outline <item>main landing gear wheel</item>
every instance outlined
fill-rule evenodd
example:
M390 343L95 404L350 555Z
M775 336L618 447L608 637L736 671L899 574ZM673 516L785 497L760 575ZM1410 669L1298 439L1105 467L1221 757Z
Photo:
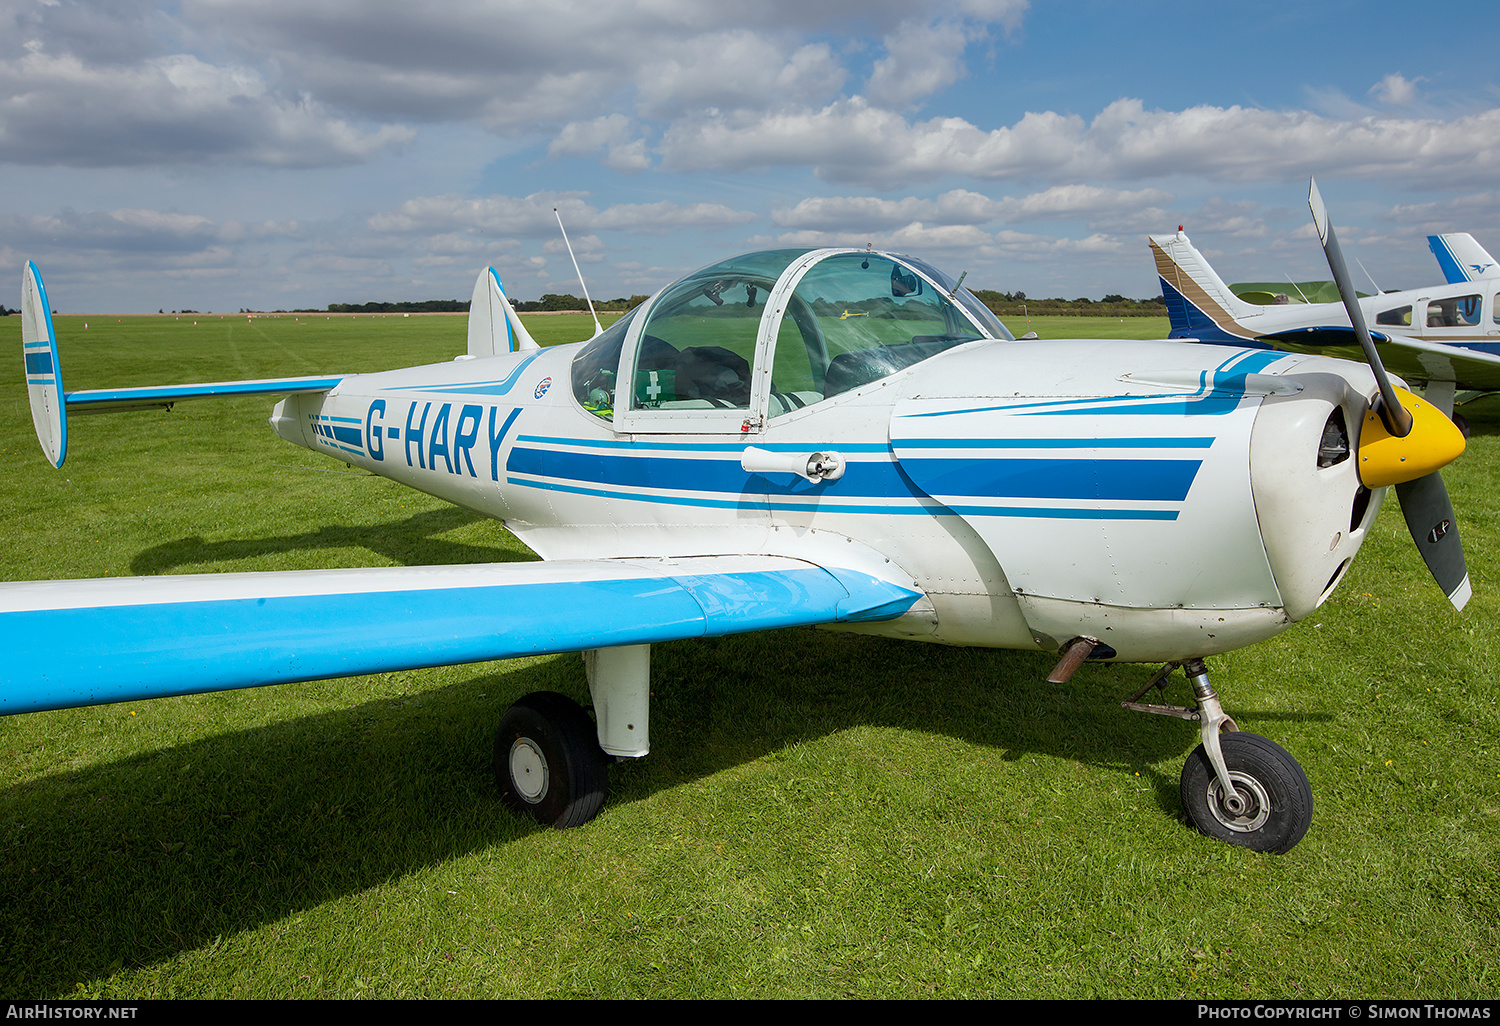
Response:
M1259 851L1285 853L1299 842L1312 822L1312 797L1310 785L1300 765L1283 748L1267 738L1243 732L1224 732L1218 738L1235 795L1227 795L1212 766L1204 747L1200 745L1187 760L1181 776L1181 798L1189 819L1200 832L1226 842Z
M580 826L592 819L602 808L607 788L609 759L598 745L596 728L585 711L569 698L551 691L528 694L509 707L496 733L494 768L503 803L514 812L559 829Z

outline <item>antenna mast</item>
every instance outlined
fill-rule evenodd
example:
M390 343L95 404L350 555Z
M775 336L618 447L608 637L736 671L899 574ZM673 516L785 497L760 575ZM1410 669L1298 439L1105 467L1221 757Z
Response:
M554 206L554 214L557 219L565 243L579 279L588 308L595 325L595 337L602 333L603 329L592 306L592 302L575 256L573 252L560 216L558 209Z

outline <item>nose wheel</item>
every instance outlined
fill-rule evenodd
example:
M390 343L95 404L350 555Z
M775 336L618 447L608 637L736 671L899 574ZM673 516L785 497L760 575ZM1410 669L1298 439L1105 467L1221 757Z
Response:
M511 811L559 829L579 826L591 820L603 806L607 787L609 758L600 748L594 723L579 705L561 694L540 691L523 697L510 707L502 719L495 738L494 769L502 800Z
M1145 703L1139 700L1152 688L1163 689L1166 679L1180 664L1168 663L1122 705L1129 710L1176 717L1199 723L1203 742L1188 759L1181 774L1180 794L1189 822L1204 835L1257 851L1286 853L1303 838L1313 819L1311 786L1302 768L1284 748L1262 736L1240 732L1233 719L1224 712L1201 659L1191 659L1182 664L1198 703L1195 708Z
M1219 742L1232 792L1225 788L1204 746L1200 745L1188 759L1182 771L1180 789L1183 806L1194 827L1210 837L1258 851L1285 853L1299 842L1312 822L1312 796L1309 782L1299 764L1283 748L1267 738L1243 732L1221 734Z

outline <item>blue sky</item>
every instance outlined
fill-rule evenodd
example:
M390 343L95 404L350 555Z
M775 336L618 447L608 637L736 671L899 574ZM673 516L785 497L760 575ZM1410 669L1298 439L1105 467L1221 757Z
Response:
M0 268L18 287L23 261L36 260L58 310L85 312L320 307L332 302L468 297L479 268L493 264L515 298L578 289L551 210L560 208L595 298L651 292L690 269L750 248L868 244L918 254L977 287L1061 297L1157 294L1145 237L1183 225L1228 281L1326 277L1305 206L1307 176L1316 174L1345 246L1386 289L1441 281L1424 236L1466 230L1500 254L1499 7L1491 3L1412 4L994 0L738 0L734 3L580 0L189 0L173 3L0 0Z

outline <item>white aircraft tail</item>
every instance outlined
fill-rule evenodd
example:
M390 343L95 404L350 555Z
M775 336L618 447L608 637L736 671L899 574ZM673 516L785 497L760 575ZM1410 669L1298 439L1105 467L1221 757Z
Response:
M1447 283L1452 284L1492 277L1500 274L1500 264L1467 232L1428 236L1429 246L1444 273Z
M66 456L67 440L67 423L55 332L44 284L34 263L28 261L23 272L21 318L26 379L31 413L39 443L54 468L60 468Z
M68 450L68 414L90 414L145 409L171 409L176 402L194 399L249 395L292 395L327 392L338 386L341 376L306 376L158 386L138 386L64 392L57 341L46 290L36 265L28 261L23 273L21 317L26 381L34 426L41 447L54 468L61 468Z
M505 295L497 274L493 268L487 267L480 274L476 282L470 305L468 322L467 351L471 357L496 355L540 348L523 325Z
M1171 323L1170 338L1191 338L1206 342L1242 345L1255 338L1258 332L1240 323L1261 313L1260 308L1237 297L1190 242L1180 227L1174 236L1151 236L1149 240Z

